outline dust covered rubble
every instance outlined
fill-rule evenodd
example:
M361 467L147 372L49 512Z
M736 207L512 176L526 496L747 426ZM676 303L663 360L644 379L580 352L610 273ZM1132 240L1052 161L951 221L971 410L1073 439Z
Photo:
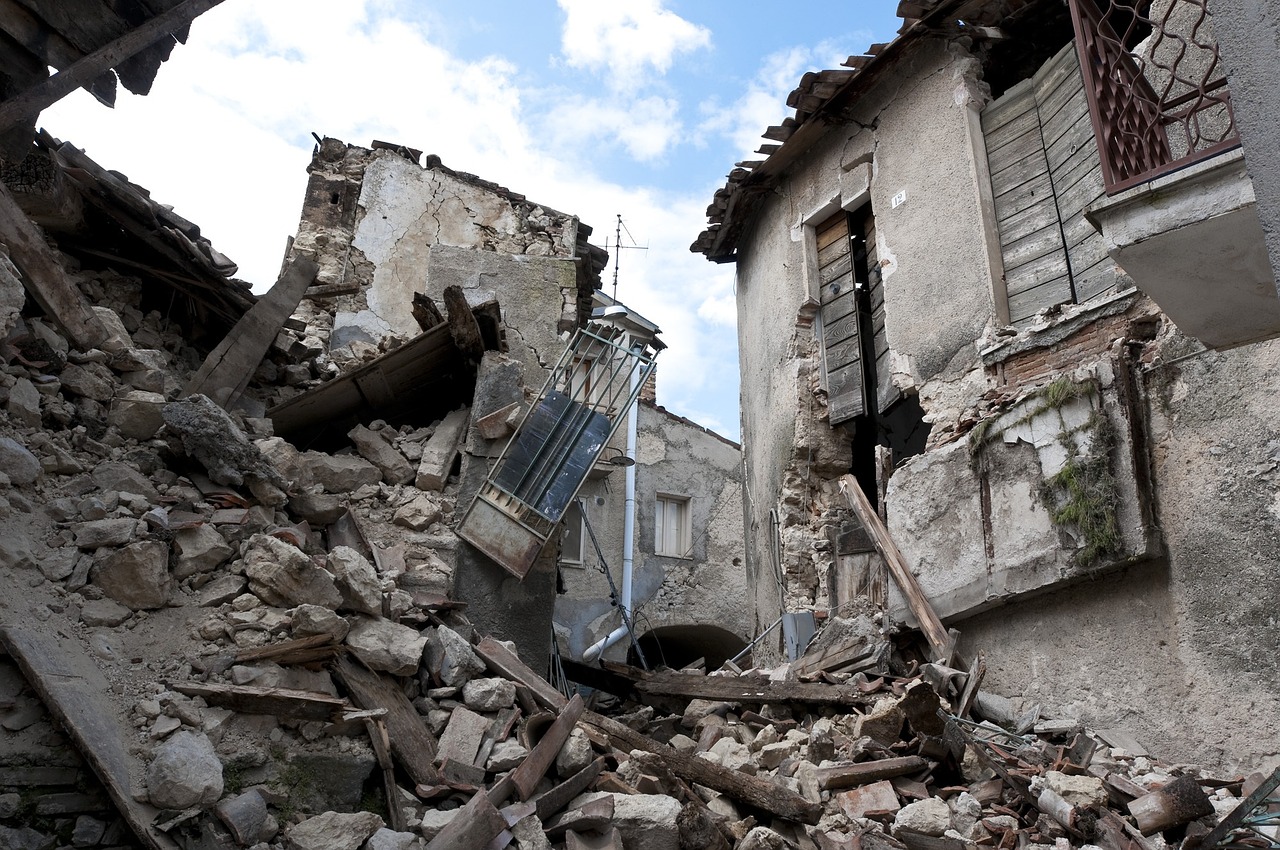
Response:
M86 650L110 682L101 709L120 725L134 759L133 796L161 810L155 823L182 847L271 850L378 850L455 847L765 848L955 850L990 846L1138 850L1186 847L1255 785L1258 778L1216 780L1188 765L1168 766L1066 726L1029 726L996 697L979 695L980 726L960 721L963 675L934 666L902 666L881 650L858 672L796 667L709 676L751 689L769 681L782 690L772 703L668 698L618 706L618 721L580 710L516 662L511 648L480 640L446 596L452 582L456 482L423 492L412 472L434 427L395 429L377 421L352 431L349 452L301 451L273 435L269 420L221 409L180 389L201 362L181 329L141 309L138 281L100 272L77 279L114 334L101 350L76 351L42 318L5 313L0 376L0 574L4 622L35 623ZM15 665L0 658L0 847L139 847L98 791L85 793L90 773ZM826 708L786 689L803 676L860 694L849 704ZM359 665L382 696L372 701L340 673L344 662ZM436 746L434 761L404 746L405 714L419 736ZM258 378L293 384L296 376L268 360ZM1176 789L1178 806L1160 805Z

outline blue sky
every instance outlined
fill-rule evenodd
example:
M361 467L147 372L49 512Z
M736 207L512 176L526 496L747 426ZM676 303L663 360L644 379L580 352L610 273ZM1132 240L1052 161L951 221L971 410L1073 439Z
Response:
M177 48L147 98L122 94L114 111L79 92L43 113L40 125L151 190L153 196L197 223L220 250L241 264L240 276L262 291L275 280L287 237L295 232L314 132L365 146L376 137L436 153L451 168L475 173L593 225L596 245L612 239L617 213L644 250L622 252L617 297L661 326L669 347L658 361L658 399L664 406L735 439L739 432L732 266L713 266L687 248L705 225L704 209L736 160L751 157L765 128L790 114L784 99L805 71L830 67L897 32L896 0L777 3L572 0L393 2L385 0L228 0L195 21L188 44Z

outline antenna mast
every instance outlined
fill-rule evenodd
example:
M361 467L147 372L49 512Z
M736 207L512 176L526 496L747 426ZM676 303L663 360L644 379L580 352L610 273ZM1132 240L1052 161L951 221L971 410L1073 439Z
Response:
M632 235L623 222L621 214L617 214L617 221L614 245L613 291L612 296L616 301L617 293L620 253L622 249L648 250L648 246L639 246ZM632 244L624 246L621 242L621 235L624 229L631 240ZM610 248L606 243L606 249Z

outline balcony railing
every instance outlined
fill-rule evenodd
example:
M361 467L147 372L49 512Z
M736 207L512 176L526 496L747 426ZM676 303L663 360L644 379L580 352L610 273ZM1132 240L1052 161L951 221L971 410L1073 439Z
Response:
M1069 0L1088 102L1100 154L1107 194L1114 194L1240 145L1225 75L1205 0Z

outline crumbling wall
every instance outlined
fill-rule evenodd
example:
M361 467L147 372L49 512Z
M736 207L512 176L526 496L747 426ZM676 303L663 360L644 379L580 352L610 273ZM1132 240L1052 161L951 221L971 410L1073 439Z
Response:
M891 71L848 113L848 124L834 128L793 165L774 194L763 200L737 253L743 432L747 455L747 509L748 563L756 591L757 629L769 625L780 611L826 606L830 548L828 527L848 514L835 482L851 465L849 436L828 426L821 349L815 328L819 289L810 228L839 209L853 210L869 202L874 213L884 287L891 374L879 377L921 397L928 421L934 421L932 399L942 399L943 419L961 407L949 385L927 384L934 377L964 384L979 363L976 342L991 319L991 283L978 193L974 188L974 110L983 102L973 59L938 42L923 45Z

